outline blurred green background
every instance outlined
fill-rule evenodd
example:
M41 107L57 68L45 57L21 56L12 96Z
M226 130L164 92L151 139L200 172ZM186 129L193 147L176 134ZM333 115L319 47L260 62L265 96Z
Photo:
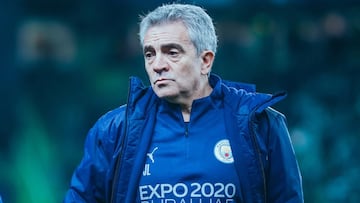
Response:
M147 80L143 67L143 59L137 36L139 14L146 13L166 1L76 0L48 1L44 0L1 0L0 6L0 193L5 203L50 203L61 202L66 191L73 171L80 160L87 131L102 114L125 103L129 76L136 75ZM289 128L302 172L305 198L306 202L325 203L360 202L360 126L360 1L290 0L241 0L211 0L195 1L180 1L191 2L203 6L214 19L219 37L219 47L213 71L226 79L258 84L258 91L271 93L283 90L288 92L288 98L275 107L287 115Z

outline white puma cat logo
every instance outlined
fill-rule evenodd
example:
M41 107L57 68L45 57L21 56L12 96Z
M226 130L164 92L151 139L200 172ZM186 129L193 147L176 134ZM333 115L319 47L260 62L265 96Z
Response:
M155 147L151 153L147 153L147 155L153 164L155 161L153 155L154 153L158 148L159 147Z

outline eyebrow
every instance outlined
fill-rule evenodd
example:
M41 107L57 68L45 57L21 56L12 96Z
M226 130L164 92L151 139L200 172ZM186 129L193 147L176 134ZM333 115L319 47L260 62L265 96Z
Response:
M170 49L174 48L178 50L182 53L186 52L185 51L183 47L184 46L179 45L181 44L174 43L171 43L167 44L161 45L161 49L162 51L166 50L170 50ZM149 45L147 46L145 46L143 50L144 54L145 53L148 51L152 51L154 50L153 46Z
M184 46L179 45L181 44L173 43L168 43L170 44L165 44L161 46L161 49L164 50L169 50L173 48L177 49L178 50L182 53L186 52L185 51L183 47Z
M153 51L155 49L151 46L145 46L143 50L143 52L144 54L149 51Z

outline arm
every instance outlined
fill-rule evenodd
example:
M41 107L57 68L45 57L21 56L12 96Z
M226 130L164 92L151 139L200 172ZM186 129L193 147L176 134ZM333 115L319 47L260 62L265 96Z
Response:
M107 176L114 151L115 141L118 137L121 127L121 122L119 118L122 114L117 111L113 111L100 118L91 129L88 134L85 142L84 153L82 160L74 172L71 180L70 187L65 196L64 203L69 203L74 202L79 203L84 202L89 203L106 202L106 188L108 188L109 182Z
M72 177L70 187L65 197L64 203L77 202L105 202L104 191L104 185L106 172L106 168L108 165L102 148L96 143L100 142L99 133L96 126L90 130L87 136L85 144L84 155L79 165L75 170Z
M304 202L303 197L301 174L299 168L286 124L285 117L281 114L272 109L269 108L266 110L268 119L268 148L269 162L267 174L267 198L269 203L299 203Z

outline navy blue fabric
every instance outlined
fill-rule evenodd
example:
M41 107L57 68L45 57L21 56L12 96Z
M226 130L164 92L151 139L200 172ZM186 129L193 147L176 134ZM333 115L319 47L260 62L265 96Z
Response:
M137 198L137 202L229 202L242 202L240 190L239 177L235 169L230 152L227 159L220 156L220 152L230 148L225 128L225 121L223 111L223 103L220 98L221 94L221 85L217 83L211 95L194 101L192 105L192 110L189 122L184 122L180 106L176 104L172 104L162 99L157 112L156 123L152 137L150 148L148 148L148 152L149 156L144 164L146 166L139 183ZM220 145L224 147L221 149L215 147Z
M282 202L303 202L303 198L300 173L286 125L285 116L269 107L284 98L286 94L279 94L273 95L256 93L253 85L245 85L232 82L222 82L219 77L212 75L210 81L213 87L218 86L218 97L224 104L224 116L226 125L227 135L231 145L235 161L236 170L240 178L241 195L245 202L265 202L269 203ZM162 101L155 95L152 89L143 85L139 79L131 77L128 103L106 114L98 120L88 134L83 158L73 175L70 187L63 202L108 202L135 203L137 189L144 165L149 145L155 124L157 111Z

